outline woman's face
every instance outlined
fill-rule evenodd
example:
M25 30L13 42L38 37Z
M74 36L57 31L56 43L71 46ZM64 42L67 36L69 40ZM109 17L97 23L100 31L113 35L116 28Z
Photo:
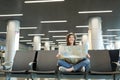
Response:
M73 44L75 40L75 39L73 35L70 35L69 38L69 42L72 46Z

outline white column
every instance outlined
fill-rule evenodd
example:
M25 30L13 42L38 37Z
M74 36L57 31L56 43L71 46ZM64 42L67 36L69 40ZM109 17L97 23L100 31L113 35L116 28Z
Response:
M50 50L50 42L46 41L44 45L44 50Z
M115 49L120 49L120 40L116 41L115 41L114 45Z
M37 50L35 51L40 50L41 50L41 40L40 36L34 36L33 41L33 50Z
M55 46L51 46L51 50L55 50Z
M8 66L12 66L14 57L16 52L16 50L20 49L19 48L19 36L20 26L20 22L16 20L10 20L9 22L8 20L7 28L7 32L6 45L5 59L6 64L4 65Z
M101 22L102 22L100 17L92 17L94 18L90 18L89 21L89 30L88 31L89 35L88 33L89 37L89 45L90 47L88 48L95 49L104 49L103 39L102 34L102 29Z

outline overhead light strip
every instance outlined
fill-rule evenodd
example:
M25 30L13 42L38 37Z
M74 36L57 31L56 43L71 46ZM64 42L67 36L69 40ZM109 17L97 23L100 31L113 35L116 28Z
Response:
M88 28L88 25L84 25L86 26L76 26L76 28Z
M103 35L103 37L116 37L118 35Z
M75 35L87 35L89 33L75 33Z
M62 32L68 32L68 30L55 30L53 31L47 31L51 33Z
M24 36L20 36L19 38L24 38Z
M7 34L7 32L0 32L0 34Z
M20 40L20 42L31 42L33 40Z
M20 29L37 29L37 27L20 27Z
M120 31L120 29L107 29L107 31Z
M4 17L15 16L23 16L23 14L0 14L0 17Z
M66 39L57 39L59 40L55 40L58 41L66 41Z
M49 38L41 38L41 40L49 40Z
M65 0L38 0L34 1L36 0L32 1L28 0L30 1L24 1L24 3L39 3L52 2L61 2Z
M53 36L51 37L58 38L65 37L67 36Z
M68 21L66 20L58 20L54 21L40 21L40 23L63 23Z
M46 34L28 34L28 36L44 36Z
M77 13L81 14L94 13L109 13L113 11L111 10L106 10L102 11L80 11Z

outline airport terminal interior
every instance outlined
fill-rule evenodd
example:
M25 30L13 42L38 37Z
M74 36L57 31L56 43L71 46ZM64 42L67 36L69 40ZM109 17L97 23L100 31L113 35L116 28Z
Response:
M119 54L120 44L120 0L0 0L0 80L99 80L97 79L104 80L120 80L119 75L120 77L120 58ZM81 45L87 46L87 50L91 55L90 59L91 63L91 71L87 73L86 72L82 73L71 73L65 74L58 71L54 73L47 72L43 72L48 70L52 67L58 68L57 64L53 66L57 61L59 59L56 59L55 54L59 53L60 49L59 50L60 45L67 45L66 37L70 32L75 34L76 45ZM99 67L105 69L98 69L103 71L92 73L92 70L95 65L95 68ZM38 71L37 70L37 66L41 72L35 72L34 70ZM45 55L40 55L44 57L39 57L39 54L43 54L41 53L45 53ZM36 68L32 71L30 69L35 66ZM43 66L37 65L41 62ZM118 66L116 67L112 64L114 63ZM105 53L104 56L99 53ZM44 64L49 62L49 65ZM98 53L94 55L91 53ZM91 59L92 56L95 60ZM96 67L97 62L99 65ZM37 62L29 63L33 61ZM96 60L100 59L98 62ZM54 53L54 55L50 53ZM96 62L94 66L93 64ZM115 69L114 71L113 66ZM46 54L49 53L49 55Z

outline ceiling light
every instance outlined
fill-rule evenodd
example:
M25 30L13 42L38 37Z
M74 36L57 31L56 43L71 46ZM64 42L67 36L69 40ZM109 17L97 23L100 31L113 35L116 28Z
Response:
M33 44L33 42L28 42L25 44Z
M55 45L55 43L50 43L50 45Z
M55 40L58 41L66 41L66 39L57 39L59 40Z
M77 13L81 14L92 13L109 13L113 11L111 10L107 10L103 11L80 11Z
M65 37L67 36L51 36L55 38L56 37L56 38L59 37Z
M41 38L41 40L49 40L49 38Z
M40 23L60 23L67 22L67 20L58 20L54 21L40 21Z
M68 42L57 42L59 43L63 43L63 44Z
M120 29L107 29L107 31L120 31Z
M7 32L0 32L0 34L7 34Z
M115 39L120 39L120 36L116 36Z
M20 42L31 42L33 40L20 40Z
M48 42L53 43L53 41L40 41L43 43Z
M60 2L65 0L35 0L37 1L33 0L35 1L26 1L23 3L38 3L51 2Z
M103 37L114 37L118 35L116 35L103 35Z
M47 31L51 33L62 32L68 32L68 30L55 30L53 31Z
M0 17L4 17L15 16L23 16L23 14L1 14Z
M109 41L109 39L103 39L103 41Z
M84 35L89 33L75 33L75 35Z
M37 27L20 27L20 29L37 29Z
M87 25L85 26L76 26L76 28L88 28L90 26Z
M22 36L18 37L21 38L25 38Z
M75 39L82 39L82 37L78 37Z
M44 36L46 34L28 34L28 36Z

